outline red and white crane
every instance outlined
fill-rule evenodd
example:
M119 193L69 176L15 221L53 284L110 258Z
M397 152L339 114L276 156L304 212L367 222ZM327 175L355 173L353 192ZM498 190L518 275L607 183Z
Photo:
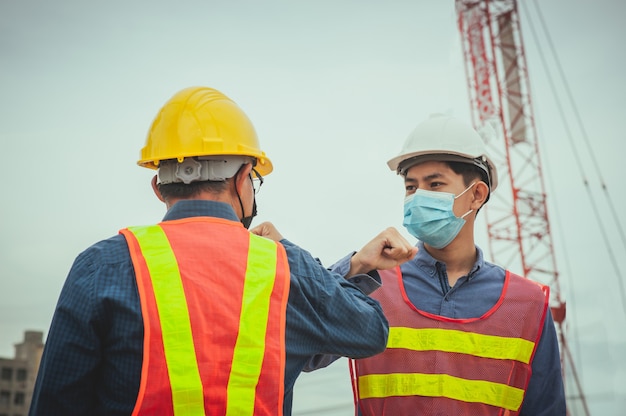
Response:
M551 290L550 304L560 342L564 381L573 380L573 385L566 384L568 415L589 414L586 402L567 342L565 319L566 305L559 288L559 278L548 213L543 171L541 164L527 67L516 0L455 0L457 23L461 36L470 102L470 110L473 124L485 137L489 151L500 174L499 188L485 208L489 250L493 261L517 272L528 278L550 286Z

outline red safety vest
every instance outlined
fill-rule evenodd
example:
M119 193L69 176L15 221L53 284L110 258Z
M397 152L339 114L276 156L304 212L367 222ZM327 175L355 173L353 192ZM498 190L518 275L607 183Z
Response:
M236 222L210 217L194 217L142 227L132 227L120 231L127 240L138 286L144 324L144 349L140 388L133 415L283 415L285 356L285 322L290 276L286 253L282 245L253 234Z
M507 271L501 296L494 306L481 317L468 319L454 319L427 313L416 308L407 298L399 268L380 272L384 285L371 296L380 302L390 326L387 348L383 353L369 358L357 360L353 363L355 379L353 385L359 408L363 416L393 416L410 414L467 416L518 415L531 374L531 364L542 330L548 307L549 288L513 274Z

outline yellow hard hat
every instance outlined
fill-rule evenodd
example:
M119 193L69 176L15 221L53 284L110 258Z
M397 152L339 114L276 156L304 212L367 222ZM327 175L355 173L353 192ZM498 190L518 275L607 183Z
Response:
M179 91L164 105L154 120L148 133L145 146L141 150L140 160L136 163L141 166L157 170L161 161L175 159L182 163L185 158L222 155L249 156L257 160L255 169L264 177L273 170L272 163L260 149L256 132L250 120L237 104L219 91L205 87L191 87Z

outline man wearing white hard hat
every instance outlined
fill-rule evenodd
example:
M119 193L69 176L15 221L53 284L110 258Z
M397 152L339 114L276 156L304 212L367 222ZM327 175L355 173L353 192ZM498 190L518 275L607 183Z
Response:
M390 270L378 270L383 285L371 295L381 303L391 327L386 350L382 354L353 361L353 385L358 410L362 416L401 415L495 415L556 416L566 414L557 336L548 304L549 288L519 276L485 260L481 249L474 244L474 225L478 211L486 203L498 184L496 168L486 153L483 140L473 128L452 117L434 115L417 126L407 139L399 155L389 160L388 166L403 177L405 186L404 225L410 234L418 239L418 254L411 260ZM350 255L332 266L338 273L349 268ZM325 357L311 363L312 369L332 360Z

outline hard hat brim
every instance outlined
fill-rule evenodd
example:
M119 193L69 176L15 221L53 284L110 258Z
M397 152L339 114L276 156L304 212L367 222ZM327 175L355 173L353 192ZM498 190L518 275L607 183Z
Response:
M485 172L490 183L487 183L492 193L497 186L497 176L494 174L495 170L493 163L488 158L484 157L484 160L479 157L475 158L469 158L464 155L434 151L433 153L416 152L413 154L403 154L394 158L390 159L387 163L390 169L401 175L405 174L407 170L416 165L429 161L456 162L471 164L480 168Z

